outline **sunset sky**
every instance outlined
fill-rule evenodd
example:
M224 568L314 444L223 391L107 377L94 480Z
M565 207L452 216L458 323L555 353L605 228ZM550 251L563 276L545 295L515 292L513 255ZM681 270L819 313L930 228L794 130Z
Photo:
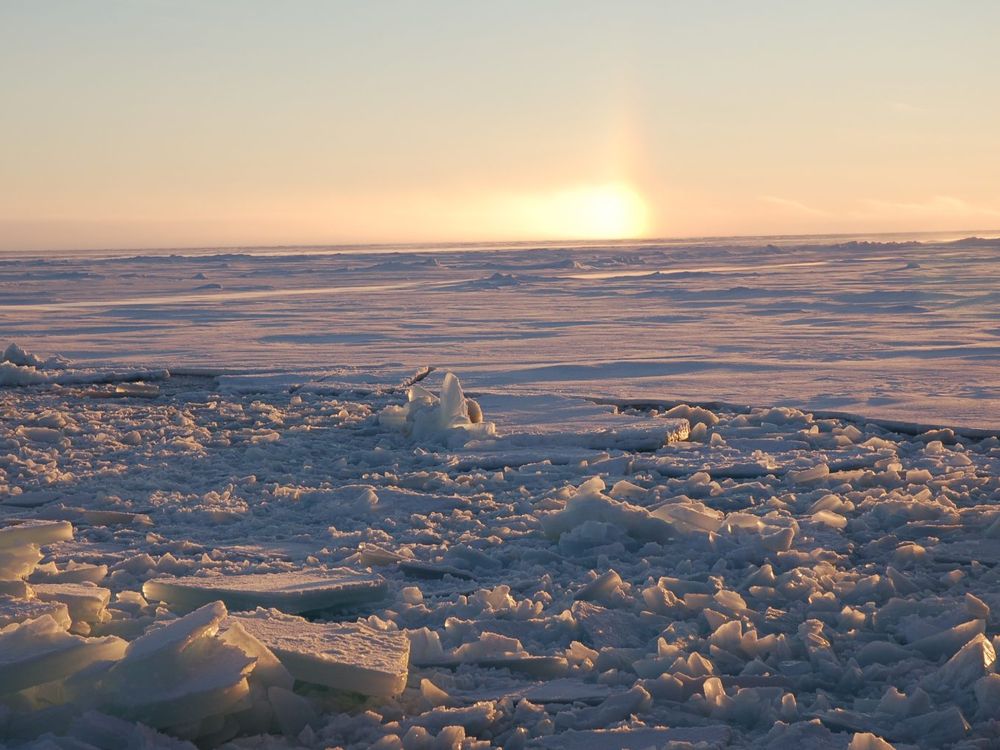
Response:
M310 2L136 0L80 2L0 0L0 250L599 238L711 235L988 229L1000 227L1000 58L996 43L1000 5L992 0L844 2Z

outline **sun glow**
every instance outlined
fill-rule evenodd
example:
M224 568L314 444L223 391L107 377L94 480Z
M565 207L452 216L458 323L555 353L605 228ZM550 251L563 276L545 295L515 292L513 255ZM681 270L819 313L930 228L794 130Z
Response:
M511 217L527 234L565 239L618 239L640 237L648 232L648 209L643 197L626 183L609 183L600 185L584 186L555 192L523 197L517 200Z

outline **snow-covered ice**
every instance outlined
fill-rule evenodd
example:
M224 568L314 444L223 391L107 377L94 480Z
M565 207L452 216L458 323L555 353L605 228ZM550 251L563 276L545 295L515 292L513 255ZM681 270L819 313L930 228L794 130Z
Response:
M258 607L277 608L290 613L310 612L346 607L380 599L386 594L385 581L378 575L342 568L329 569L308 569L301 571L224 576L160 578L147 580L143 587L143 594L150 599L164 602L178 611L188 611L218 599L234 610L252 610Z
M275 611L258 610L249 614L234 615L232 619L272 651L294 678L308 682L374 696L394 696L405 688L409 659L409 639L397 630L380 630L365 623L313 623Z
M403 253L339 252L337 248L147 254L87 253L0 259L0 333L31 352L0 364L0 382L110 383L125 380L161 385L164 373L226 373L245 385L284 380L290 385L362 385L368 368L409 372L428 365L458 373L470 392L537 393L680 402L723 402L840 411L922 424L995 428L1000 405L995 375L998 360L996 239L912 242L855 242L834 240L715 240L602 245L427 249ZM222 289L196 289L208 282ZM48 363L54 352L66 360Z
M991 747L1000 744L1000 553L1000 439L997 416L993 243L790 248L794 262L822 263L823 288L806 266L749 269L766 249L717 248L725 260L698 271L699 248L586 249L400 256L208 256L5 261L0 283L31 286L0 302L0 327L18 336L0 364L0 695L0 741L14 748L156 747L317 748L807 748L816 750ZM398 295L365 286L385 273L406 274L412 309L400 319ZM54 270L85 266L100 274L87 284L58 287Z

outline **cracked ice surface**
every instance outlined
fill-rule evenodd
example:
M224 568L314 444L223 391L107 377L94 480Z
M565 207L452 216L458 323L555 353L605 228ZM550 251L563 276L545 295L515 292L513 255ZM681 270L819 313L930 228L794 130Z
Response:
M165 376L152 396L140 388L112 398L96 397L90 384L48 383L0 391L0 643L13 644L0 659L0 736L14 748L46 735L102 747L102 736L240 747L464 748L787 747L832 748L987 747L1000 741L1000 675L998 669L1000 442L996 437L965 437L948 430L905 435L870 422L819 417L789 408L734 410L668 405L618 409L564 396L484 395L471 407L458 386L435 372L410 394L390 382L367 387L261 388L242 393L206 376ZM378 587L378 598L337 600L342 580L367 581ZM311 585L320 592L305 620L294 616ZM225 599L187 598L171 609L169 590Z

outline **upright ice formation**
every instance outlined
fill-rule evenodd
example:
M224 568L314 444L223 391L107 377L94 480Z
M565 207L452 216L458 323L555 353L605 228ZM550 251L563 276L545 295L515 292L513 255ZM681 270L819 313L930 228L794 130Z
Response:
M379 415L379 420L382 425L396 429L417 441L438 443L461 444L473 439L490 438L496 435L495 425L491 422L485 422L479 404L465 396L458 378L449 371L444 377L439 397L420 385L412 385L408 391L408 402L401 406L388 406Z

